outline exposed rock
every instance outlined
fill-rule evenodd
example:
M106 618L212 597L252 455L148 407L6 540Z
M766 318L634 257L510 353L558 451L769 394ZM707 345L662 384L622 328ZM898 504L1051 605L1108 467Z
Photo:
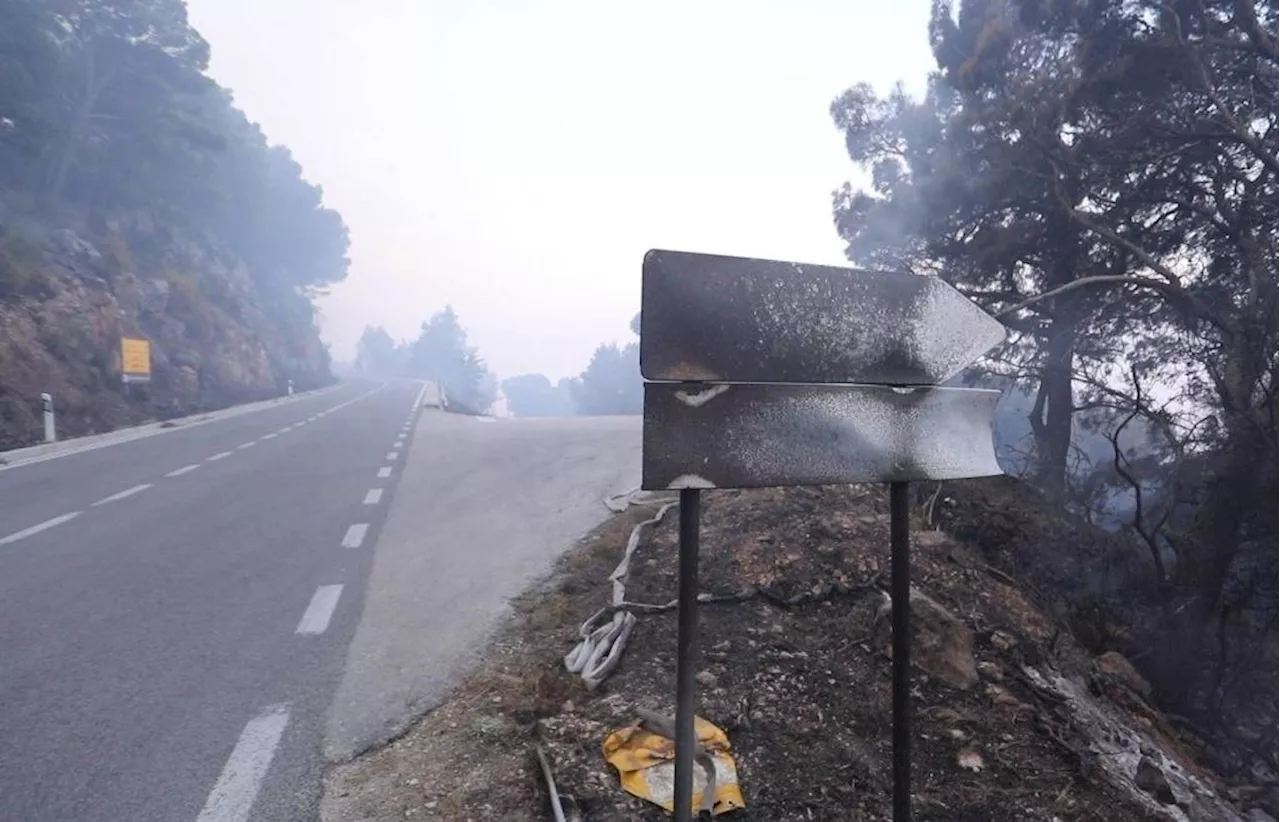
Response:
M44 254L22 259L30 278L47 286L0 302L0 449L29 445L41 439L39 396L43 391L53 394L60 410L59 432L72 436L278 395L290 378L300 390L328 382L328 356L309 321L286 318L279 307L269 307L248 269L230 254L166 233L148 238L145 255L128 248L123 228L130 221L120 218L110 242L111 254L102 254L87 237L67 228L50 231L35 225L29 233L43 238ZM141 337L151 341L153 381L122 391L120 376L120 337Z
M186 365L175 368L173 379L173 388L176 393L189 397L194 397L198 394L200 385L199 377L195 369Z
M179 349L174 352L170 358L171 362L176 366L181 367L188 367L194 370L198 370L201 367L202 359L199 352L194 349Z
M1150 757L1145 756L1140 759L1134 777L1134 784L1161 804L1166 805L1173 805L1176 801L1173 792L1162 770L1156 766Z
M1061 703L1067 732L1083 758L1102 773L1108 781L1145 806L1180 822L1198 820L1230 822L1244 822L1240 814L1207 783L1180 765L1111 703L1093 696L1083 684L1053 669L1026 667L1022 670L1031 685Z
M1117 651L1107 651L1100 655L1096 661L1098 669L1102 674L1120 682L1145 697L1149 697L1151 693L1151 686L1125 657Z
M146 280L143 284L141 307L142 311L154 314L164 313L168 305L170 290L170 285L166 280L155 278Z
M990 639L992 646L1002 651L1006 651L1017 644L1017 639L1006 632L997 630L992 632Z
M53 231L49 236L49 243L51 250L64 254L72 258L86 258L92 260L101 259L101 254L93 245L82 238L69 228L63 228Z
M967 689L978 681L979 677L973 654L973 636L970 628L939 603L912 586L911 597L913 631L911 661L927 673L956 688Z

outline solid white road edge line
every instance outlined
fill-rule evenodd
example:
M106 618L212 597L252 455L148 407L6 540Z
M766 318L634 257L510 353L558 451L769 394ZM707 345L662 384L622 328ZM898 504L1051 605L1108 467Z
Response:
M0 470L16 470L23 467L151 437L156 435L219 422L228 419L277 407L282 401L309 400L335 390L335 386L311 392L297 394L290 400L283 397L242 406L236 406L216 412L202 412L172 422L178 423L172 427L162 429L158 423L149 423L133 429L122 429L102 435L102 439L86 438L87 442L78 442L76 438L64 442L73 444L54 452L22 457L17 453L28 449L0 452L8 455L11 464L0 466Z
M77 511L55 517L46 521L11 534L0 539L0 545L9 544L38 533L66 522L78 516L81 512Z
M340 597L344 586L341 584L318 586L294 633L299 634L321 634L327 629Z
M200 464L191 464L169 472L164 475L167 478L177 477L195 470L199 468Z
M206 457L206 462L214 462L225 458L232 455L230 451L225 451L213 455L207 458Z
M367 532L369 525L366 523L356 523L349 527L341 542L341 547L352 548L359 548L362 544Z
M377 474L377 478L387 478L391 476L392 470L392 466L384 466L378 470Z
M363 504L368 505L375 505L379 503L383 493L383 489L375 488L368 491L363 501Z
M126 498L152 487L152 483L144 483L116 493L103 498L91 504L93 508Z
M247 822L254 802L289 720L288 704L270 706L265 712L247 723L198 817L196 822Z

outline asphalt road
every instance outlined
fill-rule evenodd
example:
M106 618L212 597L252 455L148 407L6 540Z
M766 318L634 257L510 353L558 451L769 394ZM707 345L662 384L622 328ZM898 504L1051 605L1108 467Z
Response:
M536 429L539 424L454 417L415 408L419 384L350 383L320 395L37 463L0 468L0 820L114 822L231 822L314 819L318 815L326 724L341 728L392 723L423 701L400 697L422 690L404 676L441 648L416 648L405 641L405 628L481 639L502 604L500 597L479 610L456 612L448 594L475 584L471 562L483 546L490 561L519 571L498 573L500 591L541 570L563 543L605 515L598 498L638 476L638 424L600 436L617 423L586 420ZM472 495L482 491L497 500L538 499L534 523L500 514ZM568 453L570 480L541 490L542 468ZM417 622L388 617L409 589L437 592L416 597ZM389 516L420 542L415 553L402 536L381 538ZM363 694L354 714L333 701L341 683L344 693ZM520 460L512 449L534 448L544 462ZM620 473L615 455L636 461Z
M394 505L380 536L362 619L348 652L348 662L329 719L324 752L330 761L342 761L400 734L411 720L440 703L451 685L477 661L489 635L509 610L508 601L545 573L560 553L607 516L604 497L636 489L640 474L640 417L613 417L482 421L450 414L424 414L417 424L415 443L396 492L402 504Z

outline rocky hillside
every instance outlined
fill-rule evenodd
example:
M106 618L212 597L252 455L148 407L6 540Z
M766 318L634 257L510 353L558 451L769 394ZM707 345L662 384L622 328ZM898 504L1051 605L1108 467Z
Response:
M329 381L328 355L317 337L311 293L347 275L347 228L285 148L269 144L262 130L233 105L231 94L206 75L210 47L189 24L183 0L0 0L0 449L30 443L39 437L40 393L53 394L63 435L90 433L146 418L164 417L282 393L291 378L300 389ZM149 338L154 379L148 385L121 385L120 336Z
M1021 482L1002 478L929 487L913 509L913 790L915 819L947 822L1275 822L1276 766L1273 750L1232 774L1216 768L1215 741L1163 709L1161 687L1145 678L1143 660L1118 637L1099 642L1080 610L1088 595L1103 595L1140 548L1079 520L1053 513ZM889 820L891 787L890 630L887 623L888 511L883 486L706 491L701 521L698 712L727 734L746 806L722 818L749 820ZM599 528L567 555L553 579L516 603L515 616L476 673L402 737L330 772L322 812L324 822L552 818L533 748L545 752L571 819L661 821L664 811L623 791L603 747L610 733L634 726L639 708L670 715L673 709L677 571L677 518L671 509L636 546L625 571L617 571L632 527L663 509L644 501ZM617 573L637 619L617 669L593 689L564 667L583 623L609 601Z
M130 225L114 219L100 231L45 228L31 221L6 223L0 232L0 450L29 444L41 438L40 393L49 392L56 400L60 435L71 436L102 431L148 419L158 419L279 395L292 379L299 390L330 382L328 354L315 333L311 303L304 294L269 292L253 281L244 263L229 252L139 220ZM153 377L149 385L124 385L121 378L121 336L150 339Z

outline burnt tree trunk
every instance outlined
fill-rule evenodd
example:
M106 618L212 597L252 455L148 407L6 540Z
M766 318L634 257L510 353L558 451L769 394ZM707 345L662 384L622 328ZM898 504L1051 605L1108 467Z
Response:
M1067 462L1070 451L1074 410L1073 370L1078 331L1077 327L1080 298L1079 294L1069 293L1052 298L1049 331L1043 342L1043 358L1041 362L1039 391L1030 418L1036 449L1037 460L1035 478L1037 485L1052 498L1060 499L1065 495L1067 484ZM1053 234L1057 241L1052 245L1056 253L1046 278L1046 291L1072 283L1078 277L1077 264L1079 253L1078 238L1069 221L1064 215Z
M1072 369L1075 344L1075 330L1068 324L1061 324L1047 342L1038 395L1031 416L1031 422L1036 445L1037 461L1035 478L1038 486L1053 498L1062 498L1066 489L1067 461L1070 449L1074 403L1072 387Z

